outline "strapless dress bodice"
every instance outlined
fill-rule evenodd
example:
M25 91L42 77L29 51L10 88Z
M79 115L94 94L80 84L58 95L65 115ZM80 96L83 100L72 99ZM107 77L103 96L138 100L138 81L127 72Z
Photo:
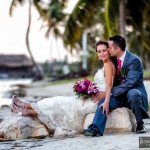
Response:
M106 84L104 74L104 68L100 69L99 69L95 75L94 78L95 83L96 81L97 86L100 91L105 91L106 87Z

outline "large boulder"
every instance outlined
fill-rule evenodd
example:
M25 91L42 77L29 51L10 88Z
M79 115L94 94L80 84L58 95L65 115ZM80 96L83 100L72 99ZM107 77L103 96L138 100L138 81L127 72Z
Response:
M83 120L83 126L81 125L82 123L81 122L76 120L75 127L76 125L76 129L78 126L78 130L73 130L73 128L74 126L70 127L70 129L66 127L58 127L54 130L55 129L50 129L53 130L52 132L36 118L28 117L24 117L17 115L12 116L14 117L7 118L3 121L0 124L0 138L11 139L29 138L29 137L33 138L34 137L42 137L49 136L49 134L50 132L54 134L53 136L56 138L69 137L73 137L76 135L80 128L79 129L80 126L79 125L85 129L91 124L95 113L90 113L85 116L84 114L83 117L86 120ZM117 108L117 109L110 113L109 113L106 125L105 133L129 132L134 131L136 126L136 123L135 118L132 112L127 108Z
M44 125L40 123L38 119L29 117L15 116L12 117L8 118L1 122L0 125L0 136L1 138L12 139L22 139L32 137L44 137L50 134L48 132Z
M135 131L136 127L136 122L135 117L131 110L128 109L128 108L122 107L124 108L118 108L114 110L110 113L108 115L106 124L105 133L113 133L130 132ZM84 121L83 126L84 130L85 129L91 124L94 117L95 113L90 113L92 114L87 114Z

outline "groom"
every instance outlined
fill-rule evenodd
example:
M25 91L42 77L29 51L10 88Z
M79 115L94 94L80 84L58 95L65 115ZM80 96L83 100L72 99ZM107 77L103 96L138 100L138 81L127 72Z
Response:
M125 49L126 47L126 43L125 39L121 36L120 35L117 35L110 37L108 41L109 47L109 52L111 56L115 56L117 59L117 66L116 64L117 72L116 79L114 85L112 89L112 94L110 100L109 107L109 111L111 111L117 108L122 107L126 107L130 108L133 112L135 116L137 124L136 133L146 133L145 129L143 119L149 118L148 113L147 115L148 107L148 102L147 95L143 82L143 69L142 64L139 58L134 54L133 54ZM86 130L85 129L83 134L86 136L102 136L104 133L107 117L105 112L103 115L103 109L102 107L98 108L97 106L97 108L92 124ZM101 93L99 99L94 100L94 102L98 102L98 107L99 106L104 102L104 98L101 97L105 93Z

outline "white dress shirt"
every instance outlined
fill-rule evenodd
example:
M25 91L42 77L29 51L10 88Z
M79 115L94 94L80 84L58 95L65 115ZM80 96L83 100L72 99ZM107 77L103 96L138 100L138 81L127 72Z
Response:
M121 68L123 65L126 54L126 49L123 54L119 59L121 60Z

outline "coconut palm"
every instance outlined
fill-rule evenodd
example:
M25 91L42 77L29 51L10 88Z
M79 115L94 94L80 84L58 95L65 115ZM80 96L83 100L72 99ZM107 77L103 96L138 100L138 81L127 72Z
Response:
M38 67L38 66L35 61L31 51L29 37L31 26L31 21L32 17L31 19L32 14L31 16L32 12L31 14L31 8L32 4L31 0L28 0L29 4L28 13L28 24L26 32L26 37L25 38L27 49L28 51L34 66L36 67L37 72L36 76L39 80L40 79L42 78L42 74L39 68ZM10 11L9 12L11 17L13 12L14 6L15 8L17 4L23 5L25 2L24 0L12 0L12 2L10 6Z
M65 27L64 38L64 42L66 46L69 45L74 48L77 41L79 44L82 34L82 33L84 30L89 28L89 26L93 25L95 22L95 13L97 13L100 7L100 0L86 1L88 0L79 0L74 9L71 15L70 15Z
M62 1L56 0L52 0L48 3L46 3L41 0L29 0L29 18L28 25L26 33L26 42L27 48L34 65L35 65L38 72L40 75L40 70L39 70L37 65L34 60L33 55L32 56L29 40L29 36L31 25L31 5L35 6L39 14L41 19L43 20L43 24L42 24L41 28L46 27L47 29L46 34L46 38L47 36L48 38L50 33L54 34L55 38L57 39L58 36L61 36L61 34L58 27L63 21L66 15L63 11L66 6L67 0L60 0ZM12 0L12 2L10 8L10 14L12 17L12 13L17 4L23 5L25 2L25 0ZM50 43L52 43L51 41Z
M45 15L42 16L43 22L43 23L42 27L46 27L47 29L46 34L45 34L47 38L51 35L53 37L54 35L58 54L60 58L60 54L59 54L57 41L58 37L62 37L62 34L59 28L61 27L59 26L64 26L64 23L67 15L68 14L64 13L64 9L66 8L67 0L51 0L47 5L47 9L45 9ZM53 38L51 38L50 41L50 51L52 54L52 48L51 50L52 46L53 42L52 43ZM46 26L45 24L46 22Z
M130 24L133 28L132 32L129 32L128 35L130 38L129 42L131 49L132 49L140 55L143 60L145 67L146 68L150 68L150 62L147 56L150 56L150 49L149 45L150 41L150 29L149 31L150 25L149 27L150 21L150 1L148 0L138 0L136 1L128 1L128 3L127 4L130 9L131 18L132 19L128 20ZM133 9L133 7L136 3L136 9Z
M138 41L141 56L145 57L147 53L148 55L150 50L148 43L150 43L150 39L149 37L150 33L149 28L150 18L149 14L150 8L150 1L148 0L118 0L120 1L112 0L92 0L94 1L79 0L68 20L68 21L66 25L64 36L64 42L66 45L70 45L71 47L75 47L76 43L81 43L81 37L83 30L88 29L90 29L92 25L94 27L96 23L99 23L103 25L102 31L103 29L104 31L102 35L101 33L101 37L103 37L106 39L110 36L114 34L117 34L118 32L124 36L126 35L128 43L130 48L133 49L135 44L132 42L134 37L134 41L136 42ZM132 30L130 31L126 30L125 31L126 27L130 27ZM96 16L97 20L93 21ZM138 53L138 49L134 51ZM136 5L136 9L134 9L135 4Z
M42 23L41 28L46 28L46 31L45 36L50 39L50 53L52 56L52 50L53 38L50 38L54 36L55 37L55 41L59 57L60 57L60 54L59 54L57 41L58 37L62 37L62 34L59 28L61 27L59 26L64 26L64 24L67 14L63 12L66 7L68 0L52 0L46 3L45 3L41 0L34 0L33 3L40 15L40 19L41 18L43 22Z

